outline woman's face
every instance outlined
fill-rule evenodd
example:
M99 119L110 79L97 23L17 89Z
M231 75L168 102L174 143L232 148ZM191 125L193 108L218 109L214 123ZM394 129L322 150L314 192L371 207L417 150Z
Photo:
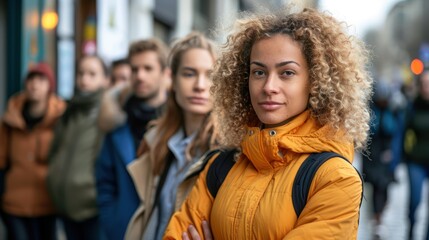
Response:
M262 39L253 44L250 59L249 87L251 102L253 107L260 121L267 127L282 125L297 115L303 112L307 107L309 96L309 71L305 57L303 54L301 45L290 37L282 34L276 34L274 36Z
M214 62L213 56L205 49L194 48L186 51L181 58L181 63L176 74L173 84L173 89L176 95L176 100L178 104L183 110L185 115L205 115L212 110L213 104L211 95L209 91L212 83L210 76Z
M77 86L80 91L85 92L94 92L102 88L106 87L108 82L106 77L101 63L97 58L88 56L84 58L80 61L78 70L77 79Z
M49 81L47 77L41 74L37 74L32 77L26 80L25 84L25 88L28 98L28 100L34 102L38 102L42 101L46 99L49 93L50 86Z

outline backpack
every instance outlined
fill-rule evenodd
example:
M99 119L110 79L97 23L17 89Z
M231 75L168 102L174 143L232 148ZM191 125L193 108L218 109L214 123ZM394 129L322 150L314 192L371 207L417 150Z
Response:
M306 204L311 183L319 167L328 160L335 157L339 157L350 163L347 159L337 153L329 152L324 152L320 153L313 153L302 163L295 177L292 192L292 199L295 212L298 218ZM215 150L211 151L206 155L206 159L208 160L219 151L220 153L210 166L206 178L207 187L211 195L215 198L217 193L228 173L235 163L234 160L234 155L239 151L236 149L231 149L227 150ZM362 176L356 168L355 169L361 179L362 185L361 203L362 203L363 191L363 183Z

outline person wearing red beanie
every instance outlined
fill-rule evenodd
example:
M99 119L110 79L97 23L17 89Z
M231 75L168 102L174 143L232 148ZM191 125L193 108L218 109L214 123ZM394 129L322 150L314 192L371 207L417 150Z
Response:
M49 84L49 91L50 93L54 93L56 89L56 79L54 74L51 68L48 64L44 62L42 62L35 64L30 66L30 67L27 74L26 81L30 79L35 75L39 75L45 77Z
M66 103L55 95L55 79L52 69L45 63L38 63L30 67L25 78L23 91L11 97L8 103L7 110L0 120L0 177L4 176L0 181L4 188L0 193L0 205L5 225L9 239L44 239L48 240L56 239L55 215L56 211L48 192L46 184L47 166L47 155L53 138L54 128L59 117L64 113Z

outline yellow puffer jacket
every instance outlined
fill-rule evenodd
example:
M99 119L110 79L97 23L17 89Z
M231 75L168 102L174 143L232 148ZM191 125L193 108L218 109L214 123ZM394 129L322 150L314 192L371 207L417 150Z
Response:
M335 158L328 161L320 167L315 176L311 185L307 203L298 219L294 211L291 194L294 178L300 166L310 153L328 151L339 153L351 161L354 155L354 151L352 143L344 138L343 134L333 131L329 126L319 126L307 110L286 125L271 129L248 128L248 133L242 142L242 154L227 176L217 194L216 199L212 198L206 187L206 175L208 166L200 176L190 195L181 208L172 218L166 231L164 239L181 239L181 235L190 224L194 224L202 236L201 221L205 219L209 221L215 239L357 239L359 209L361 200L362 186L361 179L351 164L340 158Z

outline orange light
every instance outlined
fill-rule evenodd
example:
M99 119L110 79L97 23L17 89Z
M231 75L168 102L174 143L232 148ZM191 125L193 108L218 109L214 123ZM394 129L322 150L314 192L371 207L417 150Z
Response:
M424 68L424 66L423 62L419 59L415 58L417 59L413 59L410 66L411 70L415 75L419 75L423 72Z
M42 19L42 27L47 30L51 30L55 28L57 26L58 22L58 16L56 12L52 11L48 11L44 13L43 12Z

